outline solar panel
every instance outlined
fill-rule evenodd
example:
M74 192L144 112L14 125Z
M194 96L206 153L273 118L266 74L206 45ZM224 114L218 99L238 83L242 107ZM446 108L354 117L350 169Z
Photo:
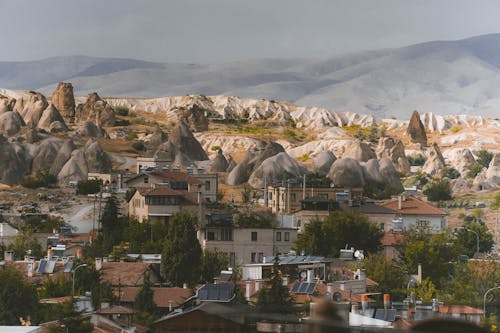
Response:
M207 284L198 290L198 299L201 301L227 301L231 300L234 294L235 285L232 283L225 284Z
M45 267L45 273L50 274L52 274L53 273L55 268L56 262L55 260L52 260L48 261Z
M375 319L376 319L393 322L396 318L396 309L377 309L375 315Z
M64 272L67 273L71 272L73 266L73 262L72 261L68 261L65 265L64 268Z
M296 292L299 293L304 294L305 293L308 286L307 283L301 283L299 287L299 290Z
M315 289L316 285L315 283L308 283L307 289L306 290L306 294L313 294Z
M43 259L41 260L40 261L39 266L37 272L38 273L42 274L45 273L45 269L47 262L47 260Z

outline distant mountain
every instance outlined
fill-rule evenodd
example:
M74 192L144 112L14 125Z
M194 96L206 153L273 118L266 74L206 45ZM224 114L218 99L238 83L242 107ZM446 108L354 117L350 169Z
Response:
M253 98L265 98L289 101L304 105L315 105L342 111L373 114L378 117L389 117L408 118L413 110L443 114L467 114L500 117L500 34L491 34L455 41L438 41L423 43L401 48L362 52L325 59L268 59L207 65L187 64L163 64L127 59L113 59L78 56L72 57L61 57L29 62L0 62L0 87L15 89L34 89L49 93L58 81L71 81L75 87L76 94L82 95L94 91L106 96L152 97L189 94L230 95Z

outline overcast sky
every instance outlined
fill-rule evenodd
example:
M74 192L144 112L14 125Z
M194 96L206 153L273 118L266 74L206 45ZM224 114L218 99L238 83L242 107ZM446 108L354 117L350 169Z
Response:
M14 61L31 60L64 55L81 55L132 58L164 62L190 62L205 63L257 58L310 57L324 57L361 50L402 46L430 40L457 39L483 34L500 32L500 1L418 0L347 0L343 1L329 0L247 0L181 0L177 1L119 0L88 0L82 1L60 0L0 0L0 27L2 34L0 61L10 60Z

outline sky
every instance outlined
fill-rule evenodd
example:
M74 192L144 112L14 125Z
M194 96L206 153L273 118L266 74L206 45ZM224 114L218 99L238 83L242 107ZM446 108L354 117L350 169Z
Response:
M412 0L250 0L246 1L234 0L88 0L82 1L60 0L0 0L0 29L3 41L0 53L0 61L26 61L56 56L79 55L130 58L161 62L209 63L268 58L319 58L365 50L398 47L433 40L455 40L483 34L500 32L500 1L494 0Z

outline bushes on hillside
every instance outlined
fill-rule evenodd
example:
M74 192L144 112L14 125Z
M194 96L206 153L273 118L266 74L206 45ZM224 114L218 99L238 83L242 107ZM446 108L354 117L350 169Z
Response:
M46 170L40 170L42 171L38 171L35 175L31 176L27 176L22 180L21 185L24 187L34 189L34 188L47 187L54 185L57 183L57 178L56 176L51 174Z
M101 180L96 179L92 179L90 180L82 180L77 183L77 194L84 195L99 193L101 185Z

